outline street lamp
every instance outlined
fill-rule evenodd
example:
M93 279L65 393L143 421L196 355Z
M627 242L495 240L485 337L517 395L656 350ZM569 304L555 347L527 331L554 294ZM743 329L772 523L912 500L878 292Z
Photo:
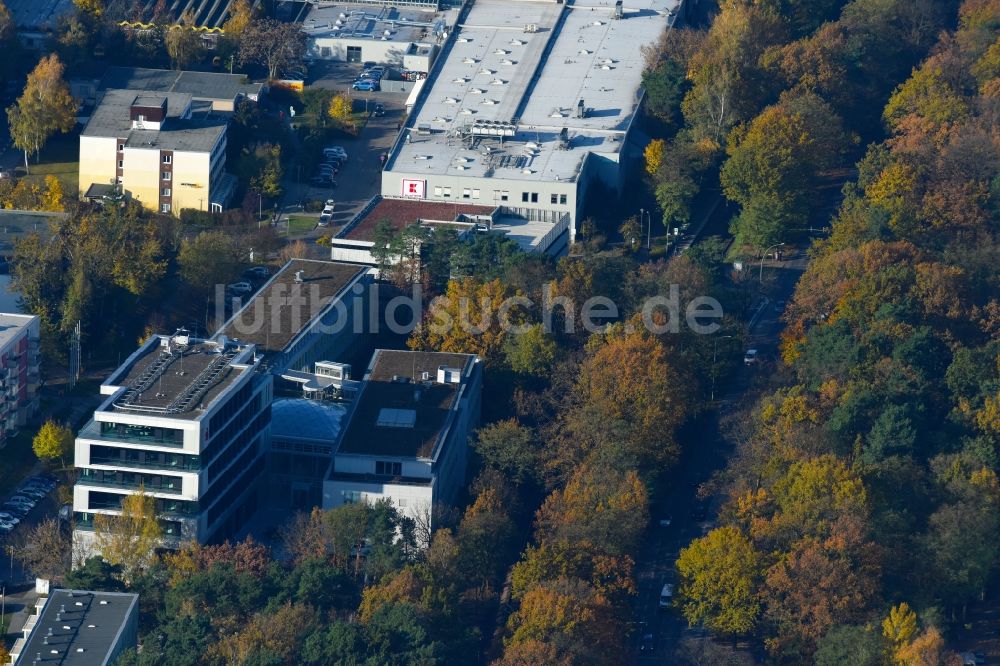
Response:
M763 283L762 282L762 276L763 262L770 250L785 245L784 241L773 245L767 248L762 255L760 260L759 277L759 282Z
M729 335L713 338L713 351L712 374L712 384L710 400L714 402L715 385L717 372L716 362L717 358L717 344L720 339L731 339L735 336Z
M644 216L647 223L647 250L651 249L651 211L645 210L644 208L640 208L640 223L642 223Z
M262 214L262 193L258 192L259 211L258 218L258 229L260 230L261 226Z

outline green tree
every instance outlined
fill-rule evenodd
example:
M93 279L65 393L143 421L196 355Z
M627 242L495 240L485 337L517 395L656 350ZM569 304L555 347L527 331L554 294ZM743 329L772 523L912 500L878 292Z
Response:
M56 132L69 132L76 123L77 102L73 98L63 77L65 67L56 54L42 57L28 77L24 91L15 104L7 109L10 132L16 146L24 152L26 170L29 150L37 156L45 142Z
M635 215L625 219L617 231L622 235L624 244L627 249L634 251L642 246L642 225Z
M476 450L483 458L485 463L501 471L515 482L521 483L531 480L540 481L542 472L540 462L540 445L534 432L529 428L520 424L514 419L510 419L493 423L482 428L476 434Z
M839 625L832 628L820 639L815 657L815 666L841 666L848 664L855 666L882 666L885 652L885 644L881 636L875 631L864 627L852 625Z
M181 22L177 25L172 26L166 31L164 39L167 51L174 69L182 70L187 69L194 63L201 59L204 52L204 46L200 34L191 28L189 23L182 18Z
M54 421L49 418L41 427L33 439L32 446L35 455L41 460L59 460L61 465L65 468L65 459L73 450L74 437L71 429Z
M731 635L743 635L755 630L762 607L757 588L761 578L761 556L747 537L737 527L727 526L714 529L706 536L695 540L680 552L677 567L680 577L679 598L684 616L690 624L701 623L710 630Z
M186 282L198 291L209 294L218 285L225 284L236 278L239 274L244 262L244 252L239 241L229 234L219 231L206 231L193 238L182 240L178 261L181 275Z
M544 377L548 376L555 361L558 353L558 345L544 329L541 324L536 324L523 333L510 336L505 346L507 361L515 372L526 375L537 377Z
M109 591L113 592L125 591L125 587L121 580L121 568L110 564L100 556L93 556L85 560L82 565L72 570L64 579L65 586L71 589Z

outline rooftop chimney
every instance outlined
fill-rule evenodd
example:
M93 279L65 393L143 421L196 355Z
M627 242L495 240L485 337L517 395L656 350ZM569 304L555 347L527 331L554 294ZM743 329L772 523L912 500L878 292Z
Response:
M616 0L615 5L613 12L612 18L617 20L622 19L623 15L623 0Z

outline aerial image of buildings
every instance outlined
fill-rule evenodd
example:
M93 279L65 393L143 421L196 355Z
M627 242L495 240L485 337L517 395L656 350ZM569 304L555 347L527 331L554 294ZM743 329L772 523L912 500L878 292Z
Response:
M0 0L0 665L178 666L403 664L522 666L674 665L973 666L1000 663L1000 148L1000 0Z

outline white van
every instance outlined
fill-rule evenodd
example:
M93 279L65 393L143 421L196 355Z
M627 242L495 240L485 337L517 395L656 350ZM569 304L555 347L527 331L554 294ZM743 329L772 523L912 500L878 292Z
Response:
M674 585L670 583L665 583L662 588L659 603L659 608L662 609L668 608L672 606L672 602L674 590Z

